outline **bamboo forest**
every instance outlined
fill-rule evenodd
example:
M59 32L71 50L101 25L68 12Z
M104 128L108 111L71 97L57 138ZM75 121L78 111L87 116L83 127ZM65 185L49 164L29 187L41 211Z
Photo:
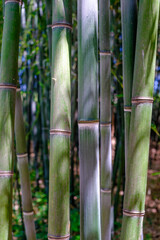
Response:
M160 6L160 0L0 0L0 240L134 240L160 240L160 18L159 14Z

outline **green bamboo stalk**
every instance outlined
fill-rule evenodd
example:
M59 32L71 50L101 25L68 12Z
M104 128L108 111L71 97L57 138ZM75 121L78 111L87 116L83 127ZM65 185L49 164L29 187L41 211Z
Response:
M12 239L12 180L13 170L14 148L14 125L15 109L16 91L16 87L18 72L18 53L19 41L20 19L20 6L18 1L11 0L5 2L5 15L3 31L2 48L1 56L0 77L0 101L1 105L0 118L0 167L0 195L1 193L0 202L0 238L4 240L8 240Z
M48 41L49 49L49 53L50 65L51 67L52 53L52 30L51 26L52 22L52 0L46 0L46 12L47 28Z
M111 73L111 65L110 42L110 0L99 0L99 38L100 60L100 133L101 147L100 151L101 157L101 234L102 240L110 240L111 238L111 179L112 169L111 146L111 91L110 87Z
M69 202L70 195L69 192L69 175L70 153L71 115L71 97L70 90L71 78L70 74L71 66L71 48L72 12L71 10L72 6L70 0L64 1L65 0L56 1L58 0L53 0L52 4L52 57L51 102L50 137L50 148L49 193L49 216L48 239L69 239L70 235L70 225Z
M132 99L132 108L129 139L128 163L126 177L125 195L124 200L123 221L121 239L124 240L131 240L140 239L141 235L145 205L145 200L147 177L147 172L149 152L150 131L152 110L153 94L153 90L155 70L158 25L159 11L159 0L152 1L148 0L139 0L138 24L137 31L136 47L134 71Z
M18 164L20 174L20 178L22 193L22 204L24 221L27 240L35 240L36 238L36 234L34 221L34 217L32 203L32 199L30 185L30 181L28 165L28 158L26 142L25 137L25 129L23 117L22 101L21 98L20 89L17 89L16 105L15 118L15 128L16 144L16 148Z
M125 167L127 172L127 155L128 153L129 135L130 124L131 110L132 87L133 81L134 62L135 56L136 33L137 31L137 0L121 0L121 5L122 27L122 35L123 57L123 81L124 103L124 109L125 131Z
M78 3L78 64L79 81L78 92L78 99L79 109L78 114L79 124L79 147L80 169L80 204L81 226L80 232L81 234L81 240L88 239L86 240L95 239L101 239L100 214L100 185L99 162L99 116L98 71L98 0L79 0Z

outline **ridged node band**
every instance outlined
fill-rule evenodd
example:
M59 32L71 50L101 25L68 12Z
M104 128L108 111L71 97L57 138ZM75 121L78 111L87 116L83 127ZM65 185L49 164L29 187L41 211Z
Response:
M17 86L12 84L8 84L0 83L0 89L11 89L16 90L17 88Z
M111 54L111 51L101 51L99 52L100 56L111 56L112 52Z
M131 112L132 110L131 106L124 106L124 112Z
M50 131L50 135L61 135L70 136L71 135L71 131L59 129L51 129Z
M85 121L82 120L78 121L78 126L90 126L99 125L99 120L91 120Z
M56 236L48 234L48 240L69 240L70 236L70 234L63 236Z
M110 122L106 122L108 123L100 123L100 126L103 127L109 127L113 124Z
M23 215L26 216L33 216L34 214L34 212L33 211L27 212L23 211Z
M138 212L126 210L124 208L123 213L124 216L133 217L144 217L145 213L146 212Z
M102 194L103 193L107 193L110 194L111 193L111 189L101 189Z
M0 171L0 176L1 178L6 177L12 177L13 176L13 172L11 171Z
M20 0L6 0L5 3L5 4L10 3L17 3L21 5L24 3Z
M49 26L53 29L56 28L60 27L58 28L67 28L71 30L73 29L71 24L67 23L56 23L52 25Z
M17 158L23 158L28 157L28 153L23 153L25 154L17 154Z
M133 97L132 100L132 104L138 104L136 105L140 104L149 103L153 103L153 98L147 97Z

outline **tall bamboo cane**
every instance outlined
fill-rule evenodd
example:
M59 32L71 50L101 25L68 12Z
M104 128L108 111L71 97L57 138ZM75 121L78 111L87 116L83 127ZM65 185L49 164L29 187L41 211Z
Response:
M0 101L1 105L0 118L0 178L0 195L1 193L0 202L0 239L7 240L12 239L12 182L13 170L14 148L14 125L15 109L16 91L16 87L18 72L18 52L19 40L20 18L20 1L12 0L8 1L5 1L5 15L3 31L2 47L0 73Z
M98 77L98 0L78 0L78 52L78 68L79 78L78 95L79 111L78 115L79 121L79 146L80 168L80 202L81 224L81 240L88 239L86 240L95 239L101 239L100 216L100 186L99 163L99 110Z
M49 53L50 65L51 67L52 53L52 30L51 26L52 22L52 0L46 0L46 12L47 28L48 41L49 49Z
M69 170L70 156L71 112L70 80L71 42L71 32L72 28L71 24L72 20L71 4L71 0L53 0L52 3L52 47L52 65L51 100L50 138L50 154L49 199L49 218L48 239L69 239L70 233L69 206Z
M110 0L99 0L99 37L100 59L100 126L101 138L100 136L101 142L101 228L102 240L111 240L111 224L110 220L111 216L111 173L112 169L111 148L111 91L110 87L111 65L110 42Z
M23 116L22 102L21 98L20 89L17 89L16 105L15 118L15 128L16 144L16 148L18 164L20 174L20 178L22 193L22 201L23 213L25 229L27 240L35 240L36 238L36 234L34 220L33 216L32 199L31 195L30 182L28 164L28 158L26 142L25 137L25 130Z
M138 26L137 31L136 48L133 83L132 100L132 108L129 139L128 164L126 176L125 196L124 200L123 221L121 240L131 240L140 239L141 235L144 213L147 176L147 172L149 149L149 144L151 120L153 96L153 89L155 70L156 49L157 43L158 20L159 16L159 0L152 1L148 0L139 0Z
M129 134L130 125L131 109L132 87L133 81L134 61L135 57L136 32L137 30L137 0L121 0L121 5L122 27L122 34L123 56L123 83L124 89L123 87L124 93L124 109L125 131L125 160L126 172L127 170L127 154L128 152Z

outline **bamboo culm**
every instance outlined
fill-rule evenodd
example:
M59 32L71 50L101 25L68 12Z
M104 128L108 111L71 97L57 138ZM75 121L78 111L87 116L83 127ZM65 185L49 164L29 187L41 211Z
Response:
M140 0L139 3L136 48L134 68L133 86L132 95L132 107L129 140L128 161L127 166L125 192L124 200L123 219L121 239L124 240L133 240L141 238L142 227L145 210L145 201L147 178L147 172L149 152L150 129L151 125L151 120L153 96L153 91L155 70L155 66L157 42L158 23L159 15L159 0L152 1L148 0Z
M12 182L13 170L14 148L14 126L15 110L16 92L16 88L18 72L18 54L19 42L20 20L20 2L11 0L5 2L5 14L3 30L2 47L1 53L0 78L0 101L1 105L0 118L0 178L0 195L1 193L0 202L0 239L7 240L12 240Z
M20 174L20 178L22 195L22 201L23 215L25 228L26 236L27 240L36 240L36 234L34 220L34 214L32 204L32 200L30 184L30 177L28 165L28 158L25 134L25 129L23 115L22 101L21 98L20 89L18 89L17 94L16 101L15 122L15 126L16 146L17 158L18 162L18 166Z
M80 176L80 221L81 225L80 230L81 240L94 240L92 239L101 240L100 213L100 180L99 157L99 104L98 63L98 0L79 0L78 4L78 71L79 75L78 80L78 101L79 139Z
M102 240L111 240L111 179L112 169L111 146L111 86L110 82L111 78L111 64L110 41L110 1L106 0L99 0L99 38L100 60L100 136L101 144L100 142L101 149L100 147L101 165L101 236Z
M70 200L69 185L70 152L70 145L71 123L71 59L71 50L72 10L71 0L62 1L52 0L52 59L51 82L51 107L50 130L50 150L49 183L49 216L48 239L54 239L58 237L60 239L70 239L70 223L69 204Z

